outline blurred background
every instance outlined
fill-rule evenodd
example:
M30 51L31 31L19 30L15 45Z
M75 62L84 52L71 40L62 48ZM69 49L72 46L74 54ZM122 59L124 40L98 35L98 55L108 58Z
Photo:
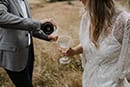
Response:
M52 43L46 41L40 40L36 38L33 38L34 42L35 56L35 64L33 76L33 81L34 87L82 87L82 74L83 70L82 68L80 56L78 55L71 57L72 61L68 64L64 65L59 63L59 58L61 57L59 53L59 48L56 42L52 42ZM58 34L59 36L63 35L67 35L71 37L73 42L71 46L75 46L75 45L79 44L79 26L81 18L81 16L83 12L83 7L82 3L78 0L29 0L29 2L33 18L35 19L42 20L45 18L53 18L56 22L58 26ZM3 69L1 67L0 69L0 87L14 87L14 86ZM127 6L125 7L129 8L130 0L117 0L123 6Z

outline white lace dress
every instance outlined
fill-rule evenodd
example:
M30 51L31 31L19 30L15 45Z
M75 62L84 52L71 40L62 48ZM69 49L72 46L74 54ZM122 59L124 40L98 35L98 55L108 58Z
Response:
M103 35L101 35L98 42L99 42L99 49L95 48L94 44L90 41L89 36L89 20L86 13L84 14L81 21L80 32L80 42L83 48L82 61L83 66L84 70L83 75L83 87L130 87L130 85L128 82L127 78L129 78L130 68L130 48L129 44L130 24L130 16L127 12L123 11L117 16L116 17L116 22L114 22L111 28L112 28L112 32L107 37L103 37Z

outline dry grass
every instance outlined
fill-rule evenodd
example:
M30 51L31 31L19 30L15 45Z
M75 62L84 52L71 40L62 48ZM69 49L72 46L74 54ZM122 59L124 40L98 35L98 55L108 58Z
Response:
M58 63L58 60L60 57L58 50L58 47L56 43L51 43L36 39L34 39L35 45L36 65L34 72L34 85L37 87L42 87L43 85L46 87L81 87L81 77L82 73L81 64L79 56L77 56L73 57L73 62L70 64L66 65L62 65ZM44 5L43 7L36 10L32 10L33 15L34 13L33 17L41 20L45 18L54 18L57 23L59 27L59 31L58 34L61 35L68 35L72 37L73 39L74 45L78 44L79 41L78 36L79 26L80 14L79 10L80 12L81 4L80 6L79 2L74 2L74 5L69 5L65 2L61 2L63 3L53 3Z
M80 59L78 55L73 57L72 58L73 61L70 64L66 65L62 65L58 63L58 60L60 57L58 50L59 47L58 47L56 43L52 43L41 40L34 38L35 57L35 64L33 76L33 81L34 87L83 87L81 86L82 72L81 63ZM72 37L73 38L73 42L72 46L77 45L79 42L78 34L79 32L79 25L81 16L80 11L82 7L81 3L79 1L75 1L74 0L73 5L68 5L67 2L63 2L49 3L49 4L44 1L34 0L30 0L30 4L32 13L33 14L33 18L41 20L45 18L54 18L57 23L59 27L59 31L58 34L61 35L68 35ZM0 77L0 87L14 87L12 83L9 79L6 73L1 68Z
M58 63L58 60L60 57L58 50L58 47L56 43L52 43L41 40L34 38L35 57L35 64L33 76L33 81L34 87L82 87L81 82L82 84L82 71L80 58L78 55L73 57L72 58L73 61L70 64L66 65L62 65ZM67 2L66 2L46 3L45 0L30 0L30 5L33 16L33 18L41 20L45 18L54 18L57 23L59 27L59 31L58 34L61 35L68 35L72 37L73 38L73 42L72 46L78 45L79 41L78 35L79 31L79 25L81 17L80 11L82 7L81 3L78 1L73 1L73 5L68 5ZM1 68L0 73L0 87L14 87L12 83L9 79L6 73Z

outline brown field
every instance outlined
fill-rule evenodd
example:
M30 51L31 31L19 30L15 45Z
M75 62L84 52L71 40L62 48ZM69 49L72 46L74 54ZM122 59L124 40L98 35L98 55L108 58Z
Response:
M57 43L53 42L48 42L34 38L35 59L35 64L33 76L33 81L34 87L82 87L82 71L80 56L78 55L71 57L72 61L70 64L66 65L59 64L58 59L61 57L58 51L59 47L58 47ZM71 45L73 46L77 45L79 42L79 35L78 37L79 31L79 25L81 17L81 10L83 7L80 1L79 0L75 1L72 2L72 5L69 5L67 1L66 2L62 2L48 3L44 0L29 0L30 4L30 6L33 18L35 19L42 20L46 18L53 18L56 22L58 26L59 29L58 34L59 36L63 35L67 35L71 37L72 37L73 44ZM0 72L0 87L15 87L9 79L7 75L3 69L1 69Z
M81 65L81 61L79 55L72 57L72 61L73 60L70 64L66 65L62 65L58 63L58 59L61 57L58 51L59 48L55 42L48 42L34 38L35 57L35 64L33 76L33 81L34 87L81 87L82 71ZM46 3L45 0L30 0L30 6L33 18L40 20L42 20L46 18L53 18L56 22L59 28L58 35L68 35L72 37L73 44L71 45L73 46L77 45L79 43L79 39L78 35L79 31L79 25L81 17L81 13L82 3L81 5L80 1L75 1L71 2L73 3L72 5L68 5L68 2L62 2L50 3ZM9 79L6 73L1 69L0 74L0 87L14 87L12 83Z
M46 87L81 87L81 77L82 73L81 68L81 64L79 56L78 57L74 57L73 62L67 65L62 65L58 63L58 60L60 57L58 50L59 47L58 47L56 43L50 43L36 39L34 39L35 45L36 62L35 66L36 65L34 72L34 84L38 87L38 86L43 87L43 85ZM82 7L80 2L78 1L77 1L72 3L74 3L74 5L68 5L67 2L59 2L48 4L42 5L41 4L39 9L32 9L33 17L41 20L45 18L53 18L57 23L59 27L59 31L58 32L59 36L62 35L68 35L72 37L74 45L78 44L79 40L78 38L79 24L81 16L80 11Z

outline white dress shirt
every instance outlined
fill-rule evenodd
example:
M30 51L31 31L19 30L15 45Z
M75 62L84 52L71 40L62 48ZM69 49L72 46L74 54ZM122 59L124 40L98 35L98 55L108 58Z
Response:
M28 18L28 16L26 6L24 1L22 0L18 0L19 3L23 13L24 17L24 18ZM29 37L28 44L29 46L31 43L30 34L28 32L28 39Z

